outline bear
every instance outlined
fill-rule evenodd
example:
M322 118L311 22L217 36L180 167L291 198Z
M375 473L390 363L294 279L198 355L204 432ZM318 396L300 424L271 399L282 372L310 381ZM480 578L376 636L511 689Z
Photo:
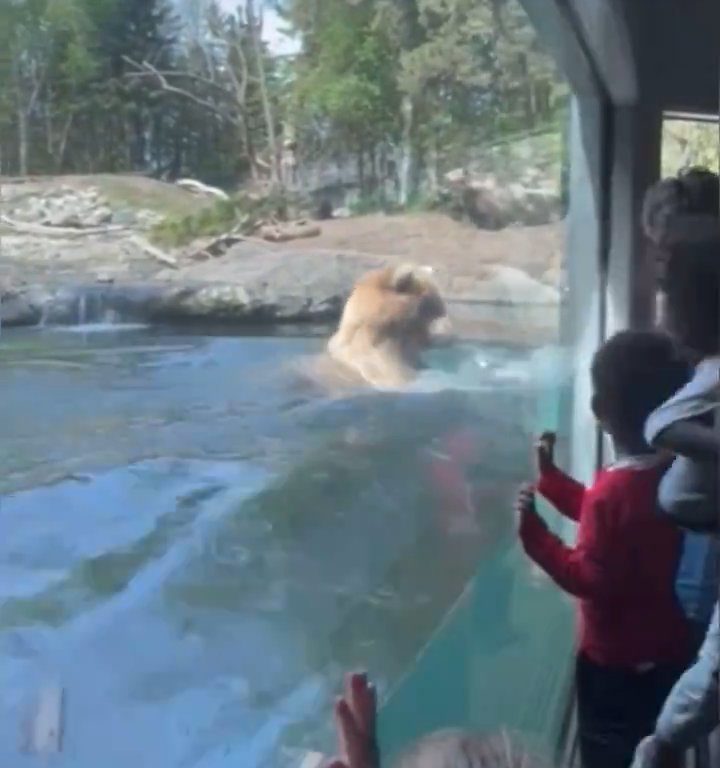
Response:
M415 378L420 367L422 352L436 342L449 340L450 323L445 303L432 277L433 269L408 263L374 270L365 274L356 282L344 307L337 330L328 342L327 351L333 360L358 375L367 383L377 388L393 388L405 386Z

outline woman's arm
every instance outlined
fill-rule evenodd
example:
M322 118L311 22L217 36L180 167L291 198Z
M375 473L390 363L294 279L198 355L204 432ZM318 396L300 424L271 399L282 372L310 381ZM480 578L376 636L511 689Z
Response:
M717 429L694 420L682 420L669 425L657 436L656 445L661 448L696 461L711 461L720 459L720 434Z

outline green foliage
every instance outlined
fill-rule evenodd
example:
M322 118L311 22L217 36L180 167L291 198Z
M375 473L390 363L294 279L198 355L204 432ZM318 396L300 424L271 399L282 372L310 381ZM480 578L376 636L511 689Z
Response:
M192 214L175 218L170 216L154 227L151 233L151 240L160 246L177 247L185 245L197 238L205 236L215 236L229 231L242 224L243 218L243 212L234 200L227 201L219 200L212 205Z
M362 192L356 210L385 209L388 205L375 191L390 174L403 175L405 204L423 199L419 192L449 169L468 164L478 148L511 133L555 127L566 91L550 57L543 52L519 2L511 0L275 0L288 28L302 40L302 54L289 60L275 57L258 41L257 13L246 3L229 15L215 1L197 5L192 25L181 26L171 0L28 0L0 4L0 113L0 147L5 173L18 173L26 156L30 172L86 173L140 171L162 177L190 176L225 188L260 179L278 161L280 140L296 139L300 162L334 159L354 161ZM189 223L173 223L180 240L192 232L213 230L224 218L216 210L217 222L206 213ZM147 63L161 73L137 70Z
M296 81L296 108L299 119L309 124L318 123L330 126L336 149L359 152L378 142L392 132L397 123L396 106L399 96L396 79L394 75L395 63L389 40L373 26L373 3L365 2L350 5L342 0L321 0L322 5L312 17L303 14L308 10L298 3L297 19L310 18L308 53L299 63Z
M349 206L350 213L355 216L361 216L380 212L388 214L397 213L401 210L396 202L388 200L386 196L379 192L375 192L362 195Z
M260 196L239 193L226 200L218 200L194 213L185 216L169 217L154 227L151 233L151 239L156 245L167 247L180 247L188 244L197 238L218 236L230 232L253 233L260 222L269 220L286 219L289 201L286 195L279 193Z
M668 120L664 120L662 143L662 176L672 176L682 169L694 166L702 166L716 171L720 170L720 148L717 122L697 122L682 120Z

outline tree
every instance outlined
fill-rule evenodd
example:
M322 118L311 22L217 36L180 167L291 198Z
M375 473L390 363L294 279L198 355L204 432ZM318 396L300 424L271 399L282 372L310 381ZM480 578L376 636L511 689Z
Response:
M52 30L52 45L49 68L52 76L47 79L43 105L47 154L55 170L61 170L63 166L69 137L75 119L86 103L85 90L91 83L96 73L97 62L96 53L92 48L94 30L85 7L76 0L56 0L48 5L46 19Z
M47 8L45 0L29 0L21 4L11 3L5 9L5 24L3 34L3 46L7 51L7 81L10 85L9 108L16 121L18 170L23 176L28 172L31 119L37 108L47 76L51 44L51 35L45 16Z
M253 2L249 1L234 14L223 14L216 3L208 4L201 38L191 41L190 48L174 68L163 69L147 61L126 56L125 60L132 68L127 76L134 81L153 86L155 92L173 96L192 104L217 122L231 128L237 138L239 151L253 179L259 179L262 168L267 168L274 184L279 184L279 156L276 138L277 118L273 96L275 71L261 38L262 18L255 16ZM261 160L257 147L264 145L268 148L268 162Z
M520 5L500 0L358 0L350 4L336 0L287 0L286 17L303 38L303 54L296 70L297 100L304 120L325 135L325 146L338 143L362 158L384 141L394 144L399 158L399 199L406 205L426 182L431 195L437 186L442 159L463 151L480 136L488 140L498 133L546 121L553 111L556 76L551 60L538 49L536 37Z
M305 48L296 70L295 109L298 120L315 132L330 137L329 149L341 152L352 152L356 158L361 187L375 184L377 146L397 130L396 104L399 96L395 74L397 64L388 37L374 24L375 18L373 3L366 0L349 5L342 0L319 0L314 9L307 3L299 2L293 6L289 17L295 24L304 26ZM371 175L366 180L365 167L367 161Z

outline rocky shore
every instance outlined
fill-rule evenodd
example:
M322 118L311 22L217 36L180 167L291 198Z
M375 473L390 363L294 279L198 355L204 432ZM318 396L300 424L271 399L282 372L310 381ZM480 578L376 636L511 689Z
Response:
M452 244L454 233L440 234L437 244L425 237L408 250L413 232L398 231L396 252L389 254L381 236L388 226L414 226L395 217L362 222L354 220L331 222L328 236L296 243L271 244L252 238L239 238L214 251L203 242L168 253L150 244L149 229L163 217L157 210L119 203L85 180L72 179L4 184L0 236L0 319L4 327L43 324L111 321L174 322L207 321L247 325L333 321L337 318L354 281L367 269L409 259L434 265L441 288L451 303L556 309L560 299L559 272L549 245L533 244L532 227L525 238L520 230L508 230L508 260L490 262L481 246L477 258L438 251ZM530 251L544 246L548 255L539 254L534 270L513 262L520 252ZM172 187L172 195L187 195L186 207L201 204L188 192ZM434 214L437 226L463 226ZM378 231L373 244L366 235L371 223ZM355 238L352 231L365 226ZM503 232L486 234L501 238Z

